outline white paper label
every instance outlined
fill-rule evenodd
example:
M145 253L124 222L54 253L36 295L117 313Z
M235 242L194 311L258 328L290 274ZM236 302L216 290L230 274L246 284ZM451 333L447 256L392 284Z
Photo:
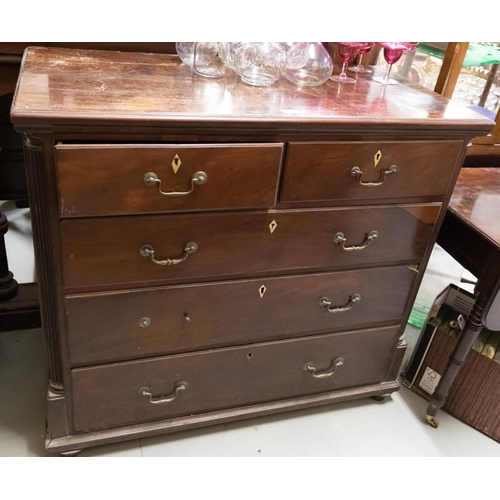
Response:
M430 368L428 366L420 381L419 386L425 391L431 395L434 393L435 389L440 381L441 375L436 372Z

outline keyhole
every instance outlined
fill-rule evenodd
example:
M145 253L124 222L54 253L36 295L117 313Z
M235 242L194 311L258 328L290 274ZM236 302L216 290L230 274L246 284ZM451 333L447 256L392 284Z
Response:
M247 355L248 362L249 361L250 361L253 355L252 351L251 353L250 351Z
M174 162L177 167L179 163L179 160L176 156L176 158L174 158Z

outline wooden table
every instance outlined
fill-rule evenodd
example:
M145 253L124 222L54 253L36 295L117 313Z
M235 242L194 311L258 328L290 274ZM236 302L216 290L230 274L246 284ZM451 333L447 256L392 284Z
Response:
M437 242L452 256L478 279L475 289L477 298L456 348L450 357L448 366L431 398L427 411L427 419L434 428L440 424L435 417L438 411L444 404L449 391L457 374L483 327L496 331L500 329L500 306L498 297L500 284L500 168L466 168L461 171L450 202Z

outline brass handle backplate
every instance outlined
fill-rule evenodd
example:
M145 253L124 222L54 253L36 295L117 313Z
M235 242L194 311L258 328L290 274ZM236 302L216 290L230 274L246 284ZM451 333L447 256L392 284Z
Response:
M332 303L327 297L320 298L319 302L319 306L324 307L327 311L331 313L335 313L344 312L350 310L354 305L356 303L361 301L361 295L358 293L354 293L350 298L348 303L344 306L331 307Z
M379 235L377 231L373 230L368 233L364 242L360 245L345 246L346 240L343 232L339 232L334 235L334 243L338 244L346 251L358 251L364 249L370 245L374 240L378 238Z
M181 391L183 391L187 388L188 384L186 381L179 381L174 386L174 392L167 396L162 396L154 398L149 387L144 387L140 388L138 392L141 396L148 397L150 403L155 404L167 403L172 401L176 399Z
M320 373L316 373L317 369L311 361L307 362L303 365L303 370L311 373L314 378L324 378L332 376L336 373L338 367L342 366L344 363L344 358L340 357L336 357L338 358L333 359L331 364L329 368L324 372ZM333 368L330 372L329 370Z
M204 184L207 180L207 174L202 171L197 171L191 179L191 188L189 191L181 192L174 192L176 191L166 192L162 191L161 186L162 182L154 172L149 172L143 175L143 181L146 186L153 186L157 183L159 191L162 195L174 197L178 197L187 195L193 192L195 185L200 185Z
M189 242L185 247L183 256L179 258L175 259L168 259L159 261L154 259L155 251L151 245L143 245L140 250L140 255L144 257L150 257L151 261L156 264L161 265L173 265L178 264L186 260L189 255L197 251L198 245L194 242Z
M386 176L397 172L397 166L392 164L388 169L381 172L381 176L379 182L363 182L361 179L363 173L359 167L357 166L352 167L351 172L351 176L355 177L360 185L367 187L373 187L380 186L385 180Z

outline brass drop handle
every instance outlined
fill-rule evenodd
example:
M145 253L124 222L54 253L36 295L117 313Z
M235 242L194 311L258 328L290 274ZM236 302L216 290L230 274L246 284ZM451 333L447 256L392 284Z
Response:
M373 187L380 186L385 180L386 176L397 172L397 166L392 164L388 169L381 172L381 176L379 182L362 182L361 179L363 173L359 167L357 166L352 167L351 172L351 176L355 177L360 185L367 187Z
M370 245L373 241L377 239L379 235L377 231L373 230L368 233L364 242L360 245L344 246L347 240L342 232L339 232L334 235L334 243L338 244L346 251L358 251L364 249Z
M155 252L152 246L148 245L143 245L140 250L140 255L144 257L150 257L152 262L159 265L173 265L178 264L186 260L189 255L197 251L198 245L194 242L190 242L185 246L183 255L181 258L173 259L168 259L159 261L154 259Z
M207 180L207 174L202 171L197 171L191 179L191 188L189 191L181 192L174 192L176 191L166 192L162 191L161 186L162 182L154 172L149 172L143 175L143 181L146 186L153 186L157 183L159 191L162 195L174 197L178 197L187 195L193 192L195 185L200 185L204 184Z
M356 303L361 301L361 295L358 293L354 293L350 298L348 303L345 306L331 307L331 301L326 297L320 298L319 302L319 306L324 307L327 311L331 313L335 313L344 312L350 310L354 305Z
M338 367L342 366L344 363L344 358L340 357L336 357L338 358L333 359L331 364L329 368L324 372L320 373L316 373L317 369L311 361L307 362L303 365L303 370L311 373L314 378L324 378L332 376L336 373ZM332 369L333 367L333 371L327 371Z
M141 396L148 397L150 403L155 404L167 403L173 401L178 397L179 393L187 389L188 383L185 381L179 381L174 386L174 392L167 396L162 396L154 398L149 387L143 387L139 389L139 393Z

